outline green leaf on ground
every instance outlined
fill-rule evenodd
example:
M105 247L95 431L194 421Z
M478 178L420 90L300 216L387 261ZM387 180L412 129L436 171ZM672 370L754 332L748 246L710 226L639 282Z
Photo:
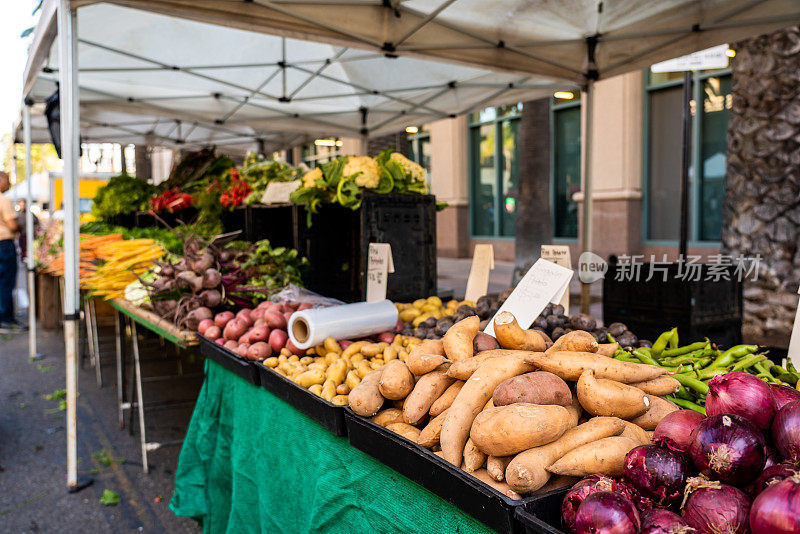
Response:
M102 450L96 451L92 453L92 459L101 465L108 467L114 463L118 463L120 464L124 462L124 458L114 458L104 447Z
M120 497L118 493L110 490L104 490L102 495L100 499L100 503L105 506L114 506L120 503Z
M56 389L53 393L45 395L43 396L47 400L54 400L65 399L67 394L66 389Z
M90 474L98 474L100 469L92 467L94 468L90 468L89 471Z
M23 403L19 403L19 405L18 405L20 409L24 409L28 406L27 403L21 402Z
M53 371L54 367L52 366L47 365L37 364L37 369L41 372L49 372Z

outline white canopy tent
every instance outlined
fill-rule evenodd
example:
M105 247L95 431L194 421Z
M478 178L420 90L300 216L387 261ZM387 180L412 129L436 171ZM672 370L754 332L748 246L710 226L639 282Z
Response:
M798 0L569 0L555 3L549 0L438 0L118 0L101 5L93 0L46 0L31 50L24 81L25 96L37 101L52 92L56 78L60 82L62 147L65 158L65 206L68 214L65 249L68 420L68 487L77 488L75 430L75 321L77 317L77 174L78 130L89 139L112 135L131 143L156 137L159 145L246 144L258 139L277 148L294 142L286 133L324 135L374 135L483 107L544 96L558 85L539 77L551 77L583 87L589 121L593 81L697 50L800 22ZM582 249L591 250L591 165L585 160L591 149L584 145ZM223 26L271 35L250 46L222 37ZM207 34L188 20L221 26ZM119 5L176 17L167 18L124 10ZM58 56L50 49L58 32ZM429 63L415 58L434 59L451 63Z

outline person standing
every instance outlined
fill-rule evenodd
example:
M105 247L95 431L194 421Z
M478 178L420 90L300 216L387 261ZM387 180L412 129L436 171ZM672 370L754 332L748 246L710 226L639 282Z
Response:
M0 333L15 333L24 330L16 321L14 312L13 291L16 282L17 268L17 255L15 242L19 229L16 213L10 200L3 195L10 189L10 183L9 174L0 171Z

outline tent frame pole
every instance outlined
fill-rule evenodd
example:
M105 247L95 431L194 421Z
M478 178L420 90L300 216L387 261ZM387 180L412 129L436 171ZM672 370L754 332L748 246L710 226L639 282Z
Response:
M78 257L78 190L79 128L79 106L77 63L77 13L70 5L70 0L59 0L57 10L58 43L59 53L63 67L59 73L60 89L60 120L62 153L64 164L64 251L65 255L64 276L65 297L64 302L64 321L67 403L66 417L67 437L67 484L69 492L75 492L88 485L91 481L79 481L77 471L77 390L78 386L77 363L79 323L80 315Z
M584 145L582 153L583 194L582 217L583 222L581 236L581 253L590 252L592 247L592 232L593 228L592 219L593 214L592 189L592 142L593 90L594 81L590 76L587 81L582 95L585 112L585 126ZM590 284L581 281L581 290L580 305L582 313L589 314L591 301ZM568 309L565 313L569 313Z
M31 361L41 359L41 355L37 354L36 317L36 301L35 268L33 255L34 247L34 234L33 215L31 209L33 205L32 198L32 170L30 116L30 110L31 102L26 98L23 108L23 139L25 151L26 203L25 223L26 227L26 248L27 286L29 299L28 318L29 357Z

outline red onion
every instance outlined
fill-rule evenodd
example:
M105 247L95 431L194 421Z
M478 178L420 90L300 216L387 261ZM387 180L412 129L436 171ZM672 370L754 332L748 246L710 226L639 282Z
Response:
M769 384L770 389L776 406L776 410L780 410L785 405L795 400L800 400L800 391L787 385Z
M639 534L685 534L688 530L688 525L684 519L676 513L663 509L654 508L652 509L641 511L640 515L642 524L642 528Z
M566 494L562 503L562 524L565 530L569 532L574 532L575 526L575 516L578 508L585 498L593 493L600 491L617 491L617 485L614 479L601 475L592 475L581 480L571 487Z
M687 487L688 497L683 505L681 514L685 521L700 534L745 534L748 530L748 515L750 510L751 502L745 493L735 487L701 478L690 478Z
M749 516L750 527L753 534L800 534L800 479L794 478L787 478L768 487L758 495L752 505Z
M632 485L644 496L651 498L657 505L666 507L679 502L683 494L684 487L689 470L689 466L683 454L657 445L643 445L634 448L626 454L623 469L623 478Z
M764 470L774 465L781 463L781 459L780 456L774 448L766 444L765 449L765 455L766 459L765 461Z
M631 500L639 511L649 510L656 507L655 503L648 497L644 496L630 483L621 479L617 481L617 487L620 494Z
M755 376L744 372L730 372L714 377L709 383L709 391L706 398L706 412L708 416L728 413L738 415L748 419L761 430L769 428L776 411L775 403L769 385Z
M753 495L757 495L772 484L779 482L787 478L800 476L800 471L794 465L787 463L782 463L780 464L774 465L764 470L753 485L752 492Z
M773 442L778 451L784 459L797 464L800 460L800 401L792 401L781 408L778 412L774 419L772 427L772 434Z
M653 443L662 444L674 450L681 452L685 452L689 446L689 439L694 429L704 418L702 414L692 410L678 410L668 414L660 421L655 429L653 437Z
M765 461L765 442L762 433L751 423L743 417L731 414L720 414L705 418L692 433L690 446L688 451L696 467L702 474L713 477L730 484L743 485L755 479L763 469Z
M639 514L632 502L620 494L607 491L600 491L587 496L578 509L575 520L575 530L577 534L627 534L639 532L641 524Z

